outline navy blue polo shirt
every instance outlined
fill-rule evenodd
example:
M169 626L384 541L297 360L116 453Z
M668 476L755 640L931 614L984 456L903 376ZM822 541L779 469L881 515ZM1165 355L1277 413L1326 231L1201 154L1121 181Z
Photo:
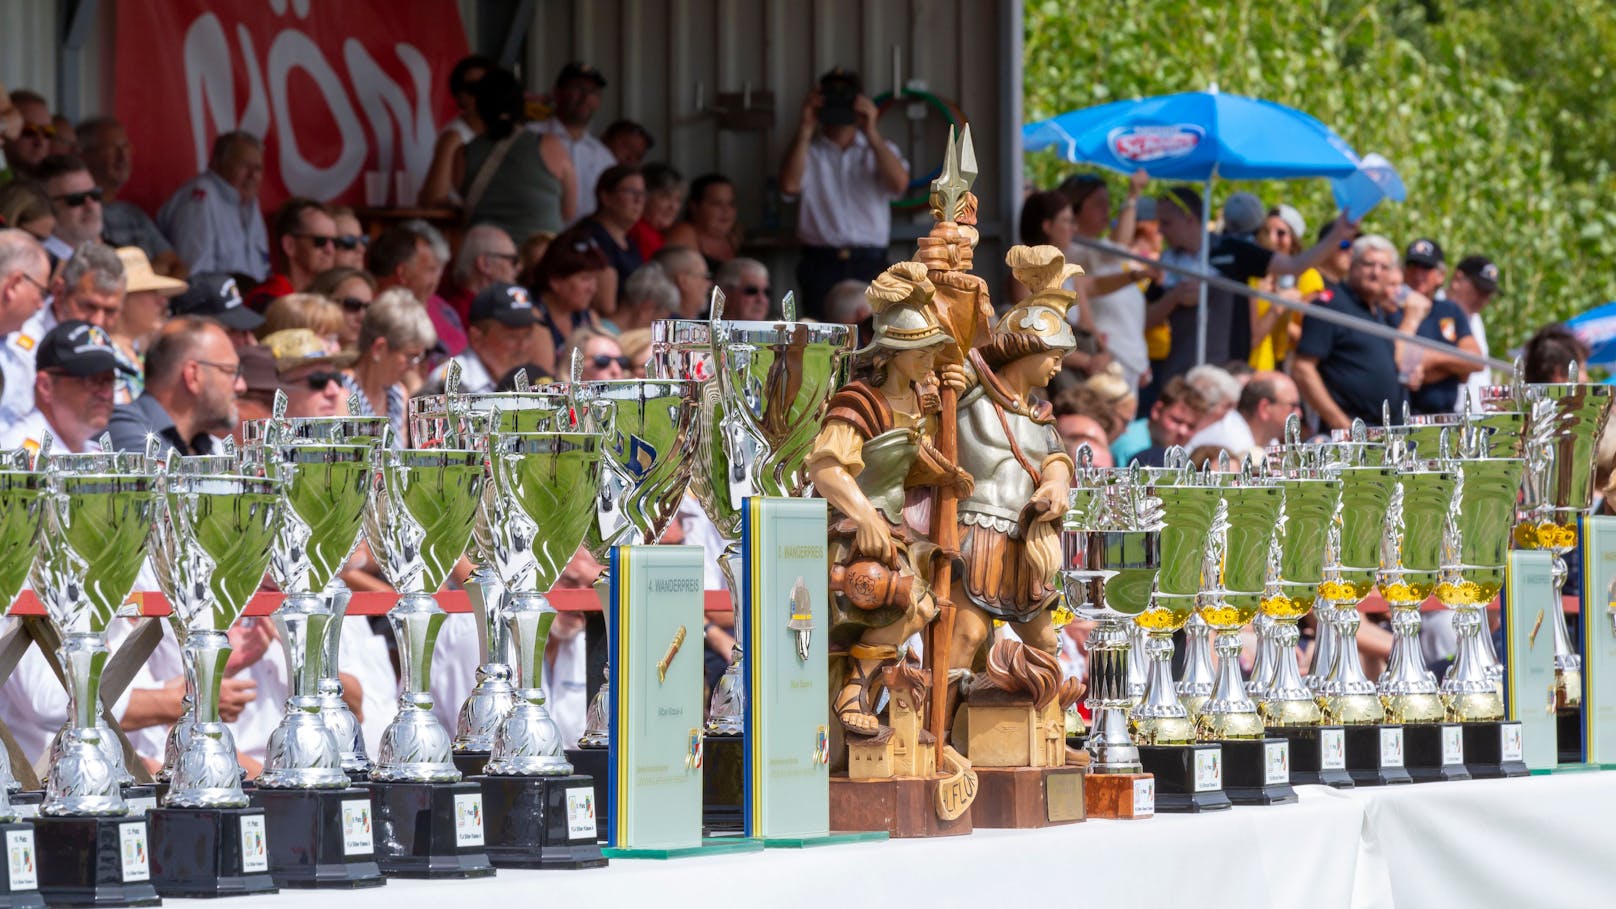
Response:
M1448 299L1433 300L1432 309L1418 327L1416 335L1456 347L1461 340L1471 336L1469 318L1458 304ZM1451 413L1455 411L1460 391L1464 385L1461 379L1451 376L1435 381L1425 380L1419 388L1409 392L1410 409L1417 414Z
M1296 353L1318 359L1318 371L1327 391L1349 419L1361 418L1371 425L1381 424L1383 403L1389 402L1394 415L1400 414L1405 392L1399 382L1393 341L1373 336L1357 329L1314 318L1305 318ZM1371 309L1343 283L1329 286L1330 296L1313 304L1362 319L1388 324L1387 315Z

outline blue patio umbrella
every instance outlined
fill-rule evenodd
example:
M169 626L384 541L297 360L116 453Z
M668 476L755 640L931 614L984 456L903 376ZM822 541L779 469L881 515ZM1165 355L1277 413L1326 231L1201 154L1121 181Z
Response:
M1587 365L1608 368L1616 367L1616 302L1610 302L1578 315L1566 321L1566 325L1590 348Z
M1220 93L1215 86L1210 90L1115 102L1063 114L1023 126L1023 146L1028 151L1054 149L1073 162L1094 164L1128 174L1142 167L1152 178L1205 183L1202 225L1201 269L1207 271L1207 238L1212 184L1215 178L1241 179L1345 178L1359 171L1360 159L1338 135L1312 116L1270 101ZM1198 317L1197 361L1205 362L1206 288L1202 283Z
M1350 220L1360 220L1384 199L1389 198L1400 202L1405 200L1406 192L1402 179L1392 164L1379 153L1370 153L1362 157L1358 170L1346 176L1332 179L1332 190L1335 201Z

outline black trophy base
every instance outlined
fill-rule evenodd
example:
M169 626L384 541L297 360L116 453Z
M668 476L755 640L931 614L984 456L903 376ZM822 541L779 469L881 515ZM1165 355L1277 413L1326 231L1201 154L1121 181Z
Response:
M703 824L705 836L740 834L744 828L744 763L745 737L738 735L733 736L706 734L703 738Z
M1462 729L1459 724L1410 724L1403 725L1406 751L1405 766L1412 780L1417 783L1468 780L1472 778L1465 766Z
M1473 779L1490 779L1528 776L1531 772L1521 759L1522 749L1522 732L1520 722L1483 721L1462 723L1465 766Z
M610 799L610 750L606 748L572 748L565 751L567 761L573 765L575 775L590 777L593 782L598 817L608 819L612 817Z
M1154 776L1156 811L1166 813L1197 813L1230 808L1232 803L1223 789L1222 771L1223 759L1221 745L1213 743L1180 745L1139 745L1138 750L1143 771Z
M1356 786L1373 786L1411 783L1412 779L1404 766L1403 726L1373 724L1344 726L1348 772Z
M45 901L38 889L38 850L33 824L24 822L0 823L0 857L0 909L40 909L45 906Z
M461 773L464 779L486 773L486 766L492 755L489 751L468 751L453 751L452 759L455 766Z
M257 788L250 794L254 804L264 809L267 824L269 869L276 886L283 888L355 889L380 886L386 883L376 857L373 837L374 811L368 789L352 788L315 790Z
M1254 740L1225 740L1221 742L1224 756L1224 791L1234 805L1270 805L1295 803L1299 798L1290 784L1290 759L1288 742L1282 738L1266 738Z
M158 807L158 793L156 787L152 784L134 784L121 787L121 793L129 809L129 816L143 816Z
M484 775L467 779L482 786L488 856L496 868L579 869L606 867L608 863L599 846L598 811L592 779L576 774L559 777Z
M455 879L493 876L495 870L484 847L482 788L471 782L441 783L395 782L369 782L375 815L377 860L386 875L410 878Z
M1557 762L1562 765L1583 763L1586 759L1584 745L1582 707L1562 708L1557 717Z
M44 790L25 790L8 794L8 800L13 811L20 817L24 819L38 817L44 798Z
M143 817L41 817L33 821L37 846L39 891L50 907L157 906L162 901L150 880L148 821Z
M152 836L151 876L158 894L165 897L208 898L278 892L269 870L265 813L261 807L240 808L158 808L147 814Z
M1354 788L1355 784L1346 763L1345 728L1340 726L1270 727L1265 732L1271 737L1283 738L1289 742L1291 766L1291 785L1324 785L1336 788Z

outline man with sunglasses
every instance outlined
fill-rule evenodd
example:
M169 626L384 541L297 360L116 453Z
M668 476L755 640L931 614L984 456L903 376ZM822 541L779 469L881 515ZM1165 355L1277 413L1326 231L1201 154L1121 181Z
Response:
M335 222L324 205L312 199L293 197L285 201L276 211L271 228L271 250L275 271L264 282L247 294L247 305L261 313L271 301L281 296L306 291L318 275L334 267L337 232Z
M22 120L20 131L14 138L7 139L4 144L5 159L9 169L15 176L32 177L34 170L49 153L50 141L55 133L48 104L42 95L26 89L18 89L9 94L9 106L13 107Z
M116 451L144 451L148 434L159 436L167 450L184 456L215 453L218 439L232 432L238 422L237 396L246 391L241 362L225 330L214 321L196 316L171 318L145 357L146 389L133 403L116 406L107 429Z
M37 165L36 174L51 200L55 221L54 233L44 241L46 251L59 260L68 259L81 244L100 241L103 229L102 192L84 162L75 156L50 155Z
M725 317L737 320L752 321L767 319L771 305L770 277L767 267L756 259L738 257L723 264L714 280L725 296Z
M289 329L272 333L263 339L263 345L274 356L279 390L288 396L286 416L299 418L342 416L347 414L346 397L341 369L354 361L355 355L352 351L332 355L319 335L307 329Z
M94 450L95 441L106 429L114 407L113 396L117 372L131 373L130 367L117 353L106 330L82 321L68 321L53 327L38 347L32 409L0 432L0 449L24 448L34 454L48 437L53 451L83 453Z
M243 274L262 281L270 271L268 236L258 197L264 170L263 140L249 133L238 131L218 135L213 145L208 169L179 188L158 211L157 224L174 246L181 259L194 271L217 271Z

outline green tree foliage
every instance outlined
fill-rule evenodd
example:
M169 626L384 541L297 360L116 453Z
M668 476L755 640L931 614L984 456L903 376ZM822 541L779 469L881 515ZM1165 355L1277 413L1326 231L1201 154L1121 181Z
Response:
M1029 121L1109 101L1208 88L1269 99L1306 111L1337 130L1359 153L1380 152L1397 166L1409 191L1406 203L1382 203L1363 225L1404 245L1417 235L1438 238L1452 261L1473 251L1491 254L1504 272L1504 287L1489 313L1489 339L1496 352L1523 342L1536 328L1616 298L1616 209L1607 200L1613 181L1607 155L1616 142L1616 118L1609 114L1610 48L1616 47L1616 4L1595 0L1306 0L1300 2L1161 0L1139 4L1096 4L1080 0L1031 0L1026 7L1025 112ZM1326 180L1220 185L1218 196L1248 188L1270 204L1289 201L1308 217L1310 231L1335 211ZM1048 152L1028 155L1029 176L1042 187L1079 168Z

